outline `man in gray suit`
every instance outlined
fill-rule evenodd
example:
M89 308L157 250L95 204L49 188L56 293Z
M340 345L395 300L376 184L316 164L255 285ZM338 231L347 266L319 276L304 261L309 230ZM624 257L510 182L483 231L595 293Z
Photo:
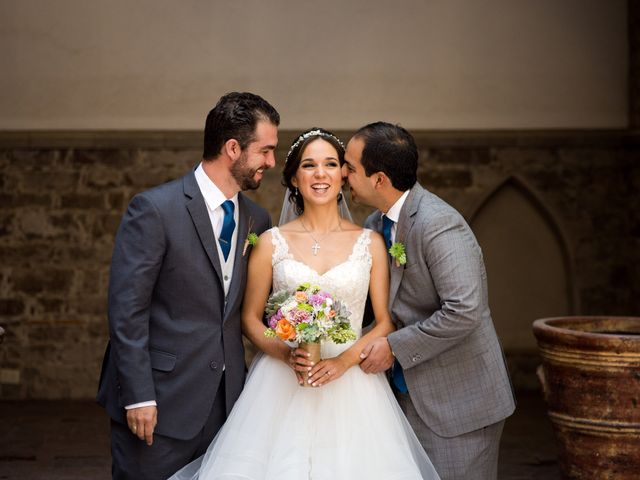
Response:
M417 183L418 150L411 135L401 127L378 121L358 130L347 146L345 171L354 201L378 208L367 220L365 226L381 233L396 255L391 261L389 308L398 330L385 337L375 340L362 351L361 369L370 374L390 369L391 382L400 404L442 480L496 479L500 437L505 419L514 411L515 403L502 351L493 326L488 304L486 275L480 248L469 226L455 209Z
M203 161L184 177L136 195L130 203L117 233L112 260L108 302L110 339L104 359L97 398L111 418L112 476L118 479L165 479L205 451L242 391L245 375L244 352L241 333L240 310L245 287L248 254L243 247L249 233L260 234L271 226L269 214L238 191L258 188L265 170L274 166L279 113L260 96L248 93L230 93L221 98L206 118Z

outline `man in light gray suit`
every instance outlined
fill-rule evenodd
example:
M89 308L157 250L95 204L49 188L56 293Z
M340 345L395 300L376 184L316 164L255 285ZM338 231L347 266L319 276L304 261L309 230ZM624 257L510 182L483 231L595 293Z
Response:
M400 404L442 480L496 479L499 443L505 418L514 411L515 403L502 351L490 316L486 276L481 250L469 226L455 209L417 183L418 150L412 137L404 128L379 121L358 130L347 146L345 171L354 201L378 208L367 220L365 226L381 233L398 258L391 258L389 308L398 330L385 337L375 340L362 351L361 369L370 374L390 369L391 382Z
M244 351L241 332L240 309L245 289L248 254L243 247L249 233L260 234L271 226L269 214L238 191L258 188L265 170L274 166L279 115L271 105L259 96L248 93L231 93L222 97L206 118L203 161L184 177L136 195L130 203L117 233L112 259L108 302L110 339L104 359L97 398L111 418L112 477L118 479L164 479L205 452L242 390L245 376Z

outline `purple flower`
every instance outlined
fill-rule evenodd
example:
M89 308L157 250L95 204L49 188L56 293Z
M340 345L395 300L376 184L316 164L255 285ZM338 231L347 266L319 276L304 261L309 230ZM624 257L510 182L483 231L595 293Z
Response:
M322 291L312 295L310 299L310 304L315 307L321 306L330 295L329 293Z
M279 309L276 313L269 318L268 323L270 328L275 329L279 320L283 318L283 316L281 310Z

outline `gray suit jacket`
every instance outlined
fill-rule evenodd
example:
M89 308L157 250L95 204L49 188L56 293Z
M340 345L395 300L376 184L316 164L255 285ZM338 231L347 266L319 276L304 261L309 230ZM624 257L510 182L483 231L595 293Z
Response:
M489 311L486 274L480 248L471 230L461 215L448 204L416 183L412 188L402 208L396 231L396 241L405 244L407 264L399 267L392 261L391 268L389 308L398 330L387 337L394 353L403 368L411 400L424 423L440 436L454 437L503 420L514 411L515 402L503 355ZM382 213L376 210L364 225L382 233Z
M233 276L225 306L221 267L208 211L192 171L184 177L136 195L130 203L117 233L112 259L108 301L110 340L104 359L97 398L115 421L126 423L124 406L155 399L159 408L156 433L178 439L191 439L201 430L211 410L224 370L227 413L231 409L243 387L245 375L244 351L241 333L240 310L246 282L247 256L241 255L252 218L251 230L258 234L271 227L269 214L240 193L238 198L239 222Z

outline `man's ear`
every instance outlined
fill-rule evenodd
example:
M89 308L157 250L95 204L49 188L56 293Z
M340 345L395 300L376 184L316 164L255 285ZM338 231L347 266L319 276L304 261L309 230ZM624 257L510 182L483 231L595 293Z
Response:
M223 146L223 150L226 155L234 161L236 161L240 157L241 153L241 149L240 145L238 141L232 138L226 141Z
M386 185L389 184L389 179L384 172L375 172L377 173L373 174L374 178L374 188L382 188Z

